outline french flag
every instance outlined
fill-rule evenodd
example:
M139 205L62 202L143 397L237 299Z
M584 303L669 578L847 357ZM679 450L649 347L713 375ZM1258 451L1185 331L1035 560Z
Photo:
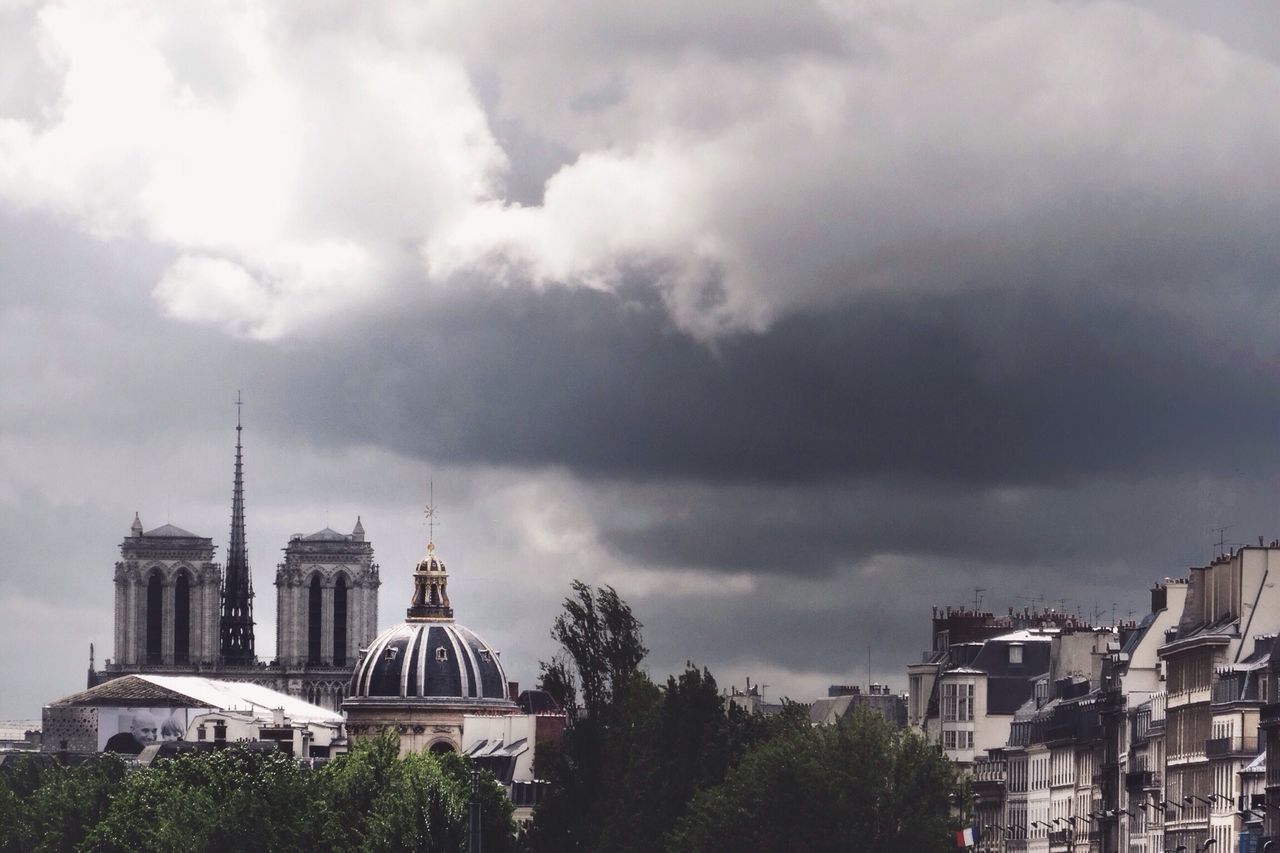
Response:
M975 825L956 832L955 837L957 847L963 848L976 846L980 837L980 832L979 827Z

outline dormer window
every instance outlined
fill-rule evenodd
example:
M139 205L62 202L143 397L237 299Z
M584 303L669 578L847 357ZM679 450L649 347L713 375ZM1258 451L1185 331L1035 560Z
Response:
M493 660L490 652L487 648L480 651L480 657L482 662L489 663Z
M448 659L448 653L446 647L440 645L436 650L436 660L439 662L446 662Z
M393 647L385 649L384 656L384 661L391 662L396 660L398 656L398 649Z
M1015 643L1008 646L1008 662L1011 664L1023 664L1023 645Z

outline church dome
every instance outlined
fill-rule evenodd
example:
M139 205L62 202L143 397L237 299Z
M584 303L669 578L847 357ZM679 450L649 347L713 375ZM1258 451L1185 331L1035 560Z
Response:
M503 700L507 698L506 677L496 652L472 631L450 620L446 622L404 622L385 631L377 637L355 672L352 696L363 697L446 699L490 699Z
M497 652L472 631L455 621L447 593L447 573L443 562L429 542L426 556L414 568L414 594L404 622L382 632L369 647L357 666L352 680L350 696L354 699L459 702L484 704L488 700L508 704L506 676Z

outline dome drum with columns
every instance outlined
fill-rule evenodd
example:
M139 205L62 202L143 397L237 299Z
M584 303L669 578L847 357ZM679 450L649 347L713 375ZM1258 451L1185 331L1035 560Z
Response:
M427 748L442 751L461 749L463 714L509 715L519 711L509 697L507 680L497 652L472 631L455 622L447 591L447 571L430 542L425 557L415 566L413 595L404 622L382 632L364 652L352 678L349 696L344 705L348 718L348 730L354 739L390 729L399 733L402 754Z

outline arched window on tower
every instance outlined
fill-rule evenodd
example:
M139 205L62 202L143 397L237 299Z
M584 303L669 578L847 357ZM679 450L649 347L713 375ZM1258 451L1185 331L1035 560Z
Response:
M319 574L314 574L309 589L308 624L308 663L312 665L320 665L322 661L321 643L322 633L322 589Z
M189 664L190 638L190 582L186 572L180 572L177 578L174 589L174 663L179 664Z
M338 574L334 589L333 626L333 665L339 667L346 666L347 634L347 587L344 575Z
M162 582L160 573L157 569L151 574L147 587L145 650L146 662L150 664L162 664L163 602Z

